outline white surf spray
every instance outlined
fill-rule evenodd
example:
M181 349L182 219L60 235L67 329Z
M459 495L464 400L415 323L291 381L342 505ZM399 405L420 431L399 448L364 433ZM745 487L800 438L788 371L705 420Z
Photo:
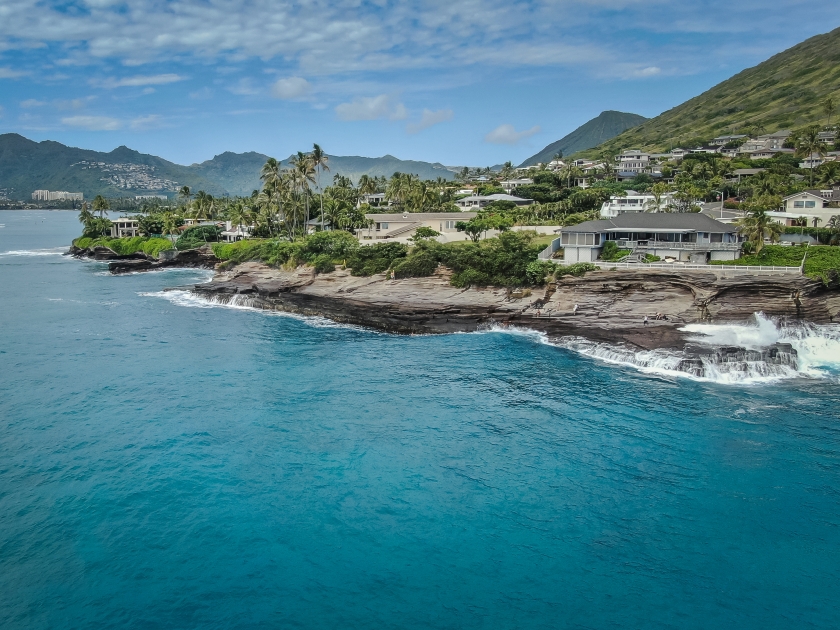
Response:
M177 306L204 309L219 308L249 311L270 316L280 316L298 320L316 328L340 328L376 332L359 326L340 323L323 317L315 316L310 316L263 308L257 305L257 299L249 295L235 294L226 294L205 296L197 294L189 290L176 289L163 291L137 293L143 297L162 298Z
M649 374L733 385L752 385L799 378L840 378L840 325L819 325L807 323L780 324L758 312L750 322L739 324L691 324L679 329L690 334L689 341L697 346L687 351L677 351L664 349L640 350L590 340L578 337L568 337L552 342L543 334L525 330L496 326L488 328L486 332L492 332L527 336L541 343L549 343L610 364L627 366Z
M27 257L38 256L48 256L63 255L67 248L51 248L53 249L31 250L15 250L0 252L0 256L6 256L10 257L17 256Z

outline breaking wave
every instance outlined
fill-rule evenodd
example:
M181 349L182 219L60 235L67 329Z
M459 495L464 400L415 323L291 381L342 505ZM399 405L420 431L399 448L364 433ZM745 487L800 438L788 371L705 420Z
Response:
M33 250L15 250L0 252L0 256L42 256L63 255L67 248L51 248L53 249Z
M177 306L202 309L221 308L256 312L267 315L286 317L300 321L317 328L340 328L369 331L368 329L358 326L340 323L323 317L302 315L293 313L262 308L256 305L256 298L247 295L233 294L226 294L207 296L199 295L189 290L180 289L152 292L141 292L137 294L143 297L162 298Z
M576 338L563 340L558 345L605 362L630 366L647 373L688 378L715 383L744 385L764 383L797 378L838 378L840 374L840 326L803 323L779 323L758 312L749 323L741 324L692 324L682 327L681 331L691 333L688 346L682 352L664 349L641 351Z

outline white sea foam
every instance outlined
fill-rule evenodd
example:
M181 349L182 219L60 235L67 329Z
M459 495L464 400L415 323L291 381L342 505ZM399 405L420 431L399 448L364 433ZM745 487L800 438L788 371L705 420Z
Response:
M254 297L240 294L217 296L202 296L188 290L177 289L164 291L137 293L144 297L164 298L176 306L201 309L219 308L249 311L271 316L278 316L292 318L317 328L340 328L369 331L368 329L358 326L340 323L323 317L315 316L309 316L261 308L255 305L256 301Z
M539 343L549 343L610 364L627 366L648 374L733 385L765 384L783 380L801 378L837 378L840 373L840 325L780 324L758 312L751 322L739 324L692 324L679 329L692 334L689 341L711 349L725 347L743 348L748 351L742 360L719 360L714 353L707 355L662 349L641 351L617 345L591 341L580 337L569 337L552 343L543 333L510 327L492 326L481 332L501 333L526 336ZM770 361L755 356L776 344L789 344L796 352L795 356L781 351L777 359Z
M66 250L66 248L51 248L53 249L31 250L13 250L4 252L0 252L0 256L45 256L62 255Z

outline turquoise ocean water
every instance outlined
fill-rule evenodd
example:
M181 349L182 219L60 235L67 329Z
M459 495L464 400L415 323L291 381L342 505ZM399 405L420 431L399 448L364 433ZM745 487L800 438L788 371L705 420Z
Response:
M111 277L102 263L77 261L60 255L79 230L74 212L0 212L0 371L0 628L831 628L840 625L840 391L836 373L734 386L645 372L584 357L523 332L400 337L308 319L212 305L162 288L207 280L208 272L181 270Z

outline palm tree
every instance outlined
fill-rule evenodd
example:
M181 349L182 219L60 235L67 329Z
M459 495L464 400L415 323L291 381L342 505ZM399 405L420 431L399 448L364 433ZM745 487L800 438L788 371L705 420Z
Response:
M329 158L316 142L311 153L311 161L317 172L317 184L321 206L321 231L325 230L324 229L323 193L322 195L320 176L322 171L329 171L330 170L327 164Z
M826 146L823 140L819 138L820 128L816 125L812 125L807 128L797 135L795 142L796 150L798 156L808 159L815 155L821 157L825 155ZM809 185L813 185L813 174L815 169L813 167L809 169Z
M178 232L177 218L175 214L171 212L166 212L163 217L163 233L168 234L172 243L174 244L174 240L173 235Z
M822 102L823 111L827 116L827 126L830 126L831 117L836 109L836 104L833 97L829 96Z
M88 229L94 219L94 215L89 211L87 202L83 202L78 219L85 227L85 229Z
M662 200L665 194L669 191L669 187L665 184L660 182L653 185L650 190L649 193L653 198L645 204L646 206L646 210L650 212L659 212L663 210L662 205Z
M505 180L511 178L514 173L514 169L511 161L504 162L504 164L500 172L500 177Z
M305 154L299 151L296 156L292 159L292 165L297 174L297 183L300 195L303 197L305 206L304 233L306 233L307 225L309 218L309 200L310 184L315 182L314 176L315 170L311 155Z
M360 195L366 195L375 194L378 189L377 181L366 174L364 174L359 178L358 185L358 191Z
M747 240L753 243L755 254L759 254L763 247L765 238L767 238L772 242L776 242L782 231L782 226L767 215L764 209L757 208L748 215L736 222L738 228L747 238Z
M189 206L190 201L192 196L190 187L185 185L179 190L178 194L185 202L185 207Z
M106 211L110 208L108 201L101 195L97 195L94 199L92 204L92 208L94 213L98 212L100 214L100 218L105 218Z
M817 228L819 223L823 222L822 221L822 219L818 217L814 217L812 220L813 226L815 228Z
M818 170L820 179L818 180L818 184L826 187L830 187L840 183L840 162L827 162L821 165Z

